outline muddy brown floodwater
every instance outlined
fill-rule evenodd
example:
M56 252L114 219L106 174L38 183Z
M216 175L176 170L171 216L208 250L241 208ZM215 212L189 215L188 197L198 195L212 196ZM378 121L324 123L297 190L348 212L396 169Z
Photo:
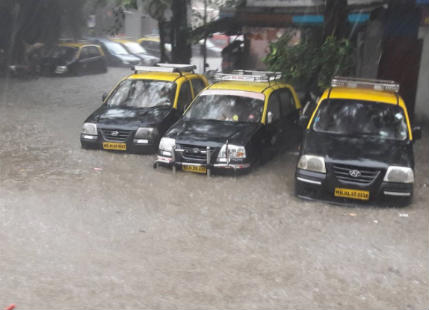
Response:
M79 135L82 122L101 102L102 93L114 86L117 80L129 72L122 69L110 69L107 74L64 78L44 78L28 81L0 79L0 308L15 303L18 309L132 309L141 308L164 309L327 309L423 309L429 305L429 213L428 208L429 186L429 134L426 127L423 139L416 143L416 189L413 205L403 208L346 207L299 200L293 196L294 172L297 156L293 151L282 154L266 165L243 177L208 177L178 172L175 177L168 169L152 170L153 156L130 155L80 149Z

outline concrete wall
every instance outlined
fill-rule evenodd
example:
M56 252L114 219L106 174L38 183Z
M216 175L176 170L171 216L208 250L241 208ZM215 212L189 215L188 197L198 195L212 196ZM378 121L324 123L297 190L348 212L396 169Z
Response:
M124 27L125 35L130 38L137 39L141 37L141 28L142 22L141 13L138 11L127 11L125 17L125 23Z
M357 50L358 51L357 60L357 76L365 78L377 78L378 66L382 51L381 45L383 34L383 23L377 20L374 20L369 22L364 32L360 36L360 43Z
M126 12L125 21L125 36L136 39L140 38L145 35L154 35L158 34L158 25L157 21L153 19L148 15L143 12L141 8L137 11L132 10Z
M425 27L420 29L419 37L423 39L423 48L421 56L419 75L418 79L417 92L415 111L416 118L419 120L424 119L429 121L429 28Z

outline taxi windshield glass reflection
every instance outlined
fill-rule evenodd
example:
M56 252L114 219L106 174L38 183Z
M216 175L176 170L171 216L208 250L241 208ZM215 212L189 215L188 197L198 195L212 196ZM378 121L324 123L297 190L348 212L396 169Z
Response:
M175 88L176 90L175 83L165 81L145 80L124 80L116 90L114 94L108 99L107 103L109 107L119 107L142 108L149 108L161 106L170 106L174 103Z
M350 100L340 100L330 99L322 102L318 111L314 118L314 122L312 127L314 131L328 133L343 135L360 136L358 135L374 136L387 139L398 140L405 140L407 137L407 125L404 113L400 107L395 105L389 104L365 102L358 102Z
M185 120L199 120L197 119L206 120L213 120L239 122L249 122L253 123L260 122L262 115L264 104L264 100L250 98L246 97L226 95L205 95L197 98L190 109L185 115Z

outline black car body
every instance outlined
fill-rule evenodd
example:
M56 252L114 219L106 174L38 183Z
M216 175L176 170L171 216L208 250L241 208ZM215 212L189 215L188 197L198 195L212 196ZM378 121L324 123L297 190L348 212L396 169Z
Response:
M372 81L351 79L353 87L360 83L362 88L352 88L336 85L346 85L350 79L337 79L333 81L334 87L326 91L321 98L306 128L296 173L296 193L299 197L325 200L340 203L360 202L365 203L409 204L413 193L414 174L413 139L418 139L422 132L417 128L412 132L406 107L401 97L397 93L390 91L394 82L388 81ZM376 90L366 88L374 85L379 89L388 86L387 90Z
M41 60L41 71L46 74L64 75L68 74L77 75L88 73L102 73L107 71L106 58L100 46L88 43L81 43L60 43L47 53Z
M95 148L118 151L125 151L135 153L152 153L157 150L159 139L170 126L178 119L197 93L207 85L207 81L203 76L188 72L156 72L157 68L151 67L141 67L141 71L137 72L122 80L108 96L103 99L103 104L85 120L80 137L82 148ZM173 66L171 70L177 70Z
M120 44L131 54L140 59L140 64L145 65L152 66L157 64L160 60L160 58L154 56L148 53L138 42L130 41L131 40L116 39L114 41Z
M289 145L296 145L300 139L301 130L298 123L300 104L295 92L290 85L276 81L262 81L255 82L256 73L252 73L248 77L246 73L240 76L228 75L218 75L218 79L231 80L227 81L221 81L210 86L198 96L180 120L171 127L161 140L156 163L165 166L179 168L185 171L204 173L219 172L232 172L236 173L248 171L256 163L264 162Z
M138 39L137 41L147 52L149 54L160 59L161 57L160 44L160 40L158 36L148 36ZM167 62L171 57L171 44L169 43L164 43L164 51Z
M107 64L113 67L132 67L141 64L141 59L131 54L119 43L108 39L100 38L92 38L91 41L101 46L103 51L106 56Z

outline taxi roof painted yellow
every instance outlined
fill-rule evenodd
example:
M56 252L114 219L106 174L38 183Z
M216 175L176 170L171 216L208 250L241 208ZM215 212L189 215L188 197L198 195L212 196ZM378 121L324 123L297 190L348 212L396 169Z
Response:
M130 43L139 43L137 42L132 40L126 39L112 39L112 41L124 44L132 42Z
M136 41L140 43L140 42L144 41L159 42L160 42L160 39L157 37L141 37L143 38L140 38Z
M400 107L405 107L405 104L403 100L400 96L393 92L373 90L371 89L354 88L340 87L333 87L329 95L329 89L325 90L321 98L322 99L326 99L328 96L333 99L344 99L357 100L377 102L392 104L396 105L399 102Z
M146 79L155 80L168 81L173 82L182 77L191 77L198 76L197 74L193 73L189 73L185 72L181 74L176 72L138 72L140 73L130 75L127 79Z
M269 83L267 82L259 82L239 81L222 81L215 83L209 87L209 89L230 90L236 90L254 92L262 93L269 88L276 89L280 87L289 87L289 85L285 83L279 82L274 81Z

